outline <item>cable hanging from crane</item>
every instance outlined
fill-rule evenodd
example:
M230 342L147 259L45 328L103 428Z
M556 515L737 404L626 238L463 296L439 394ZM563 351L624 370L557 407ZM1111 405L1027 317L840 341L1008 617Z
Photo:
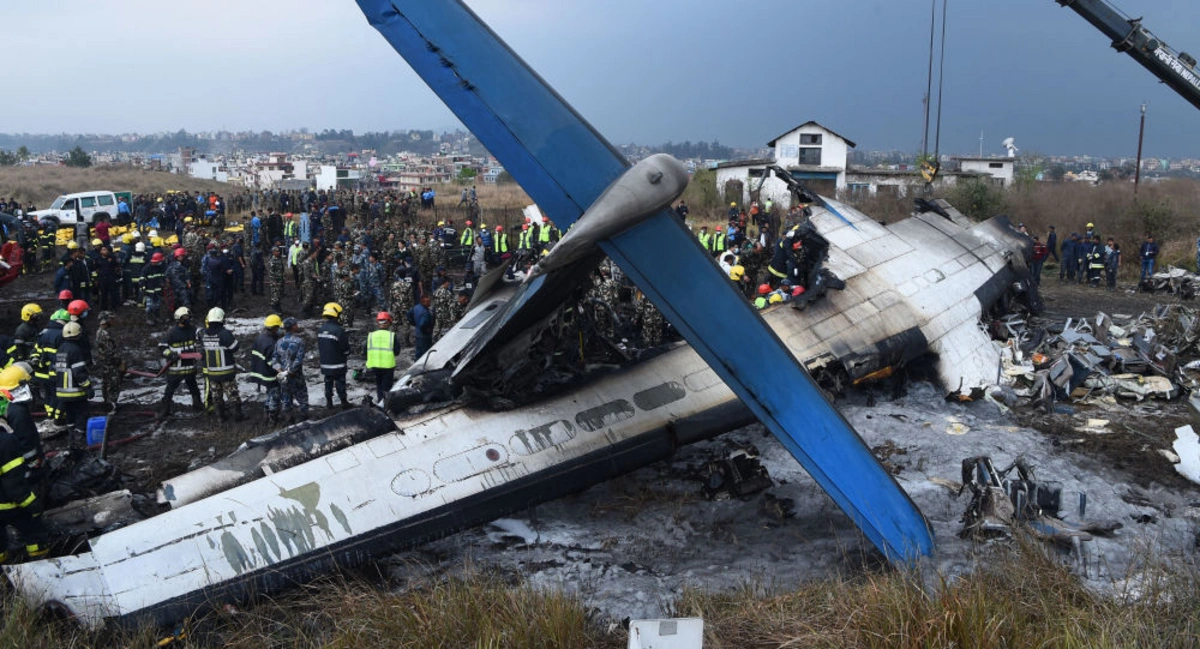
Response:
M932 190L932 185L940 169L940 135L944 81L944 69L946 42L946 20L948 8L948 0L942 0L941 33L940 49L938 53L938 83L937 112L934 130L934 151L931 157L929 150L929 131L933 78L933 69L937 28L937 0L931 0L930 42L927 87L925 98L924 128L920 166L921 174L926 182L925 187L926 194Z

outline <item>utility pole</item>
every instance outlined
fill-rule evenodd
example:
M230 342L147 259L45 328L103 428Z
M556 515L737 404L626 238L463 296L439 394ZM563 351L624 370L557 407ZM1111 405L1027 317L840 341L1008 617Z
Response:
M1135 182L1134 193L1136 197L1140 183L1140 172L1142 157L1144 131L1147 105L1144 102L1141 106L1141 112L1136 164L1135 169Z
M979 139L979 157L982 158L983 156L983 152L984 132L982 129Z

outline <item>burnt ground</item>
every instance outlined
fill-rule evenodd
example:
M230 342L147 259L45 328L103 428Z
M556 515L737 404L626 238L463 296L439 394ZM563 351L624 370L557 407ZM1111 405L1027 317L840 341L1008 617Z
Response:
M164 422L153 417L163 389L163 380L126 376L120 409L110 422L109 438L118 444L107 451L107 457L125 476L125 486L135 493L152 495L161 481L227 455L245 440L273 430L265 420L253 386L244 385L242 391L248 421L222 423L215 416L190 412L184 390L176 396L176 416ZM1122 402L1115 408L1073 403L1060 405L1059 411L1049 414L1025 406L1014 409L1015 422L1045 433L1055 446L1078 453L1097 463L1120 470L1141 487L1157 483L1169 488L1189 485L1157 450L1172 448L1175 428L1189 422L1185 398L1170 401ZM1094 317L1098 312L1136 316L1161 304L1181 303L1174 295L1134 293L1127 285L1113 292L1084 286L1061 284L1049 276L1055 272L1049 269L1042 291L1046 306L1045 321L1052 324L1070 318ZM167 326L148 327L141 310L127 305L118 311L121 320L115 336L128 353L130 367L157 370L157 340ZM51 290L52 274L26 276L7 288L0 304L0 326L9 331L16 328L22 304L37 300L48 312L58 307ZM236 332L244 350L257 332L257 325L269 310L267 297L237 294L228 318L242 320ZM324 410L315 357L315 321L306 321L311 356L308 371L312 418L333 414ZM1110 420L1107 434L1099 435L1077 431L1089 417ZM300 316L295 290L289 279L282 316ZM360 312L356 329L351 329L352 345L361 345L368 319ZM372 386L349 379L353 402ZM47 451L65 448L70 440L62 437L46 440ZM94 335L96 308L86 328ZM122 444L126 438L141 435L135 440ZM909 378L921 376L913 371Z
M1170 449L1175 439L1174 429L1190 423L1185 395L1172 401L1150 400L1139 403L1123 399L1117 408L1075 403L1060 404L1057 412L1049 414L1029 408L1014 410L1017 422L1046 434L1054 444L1069 448L1107 466L1123 471L1141 487L1157 483L1169 488L1194 486L1176 472L1157 449ZM1122 285L1113 291L1076 284L1059 283L1048 274L1041 288L1046 309L1042 319L1050 323L1062 323L1068 318L1093 318L1099 311L1115 317L1122 315L1136 317L1161 305L1179 304L1191 308L1200 308L1200 302L1183 300L1172 294L1135 292L1132 285ZM1082 433L1077 429L1089 418L1110 420L1107 434ZM1047 270L1057 278L1056 270Z

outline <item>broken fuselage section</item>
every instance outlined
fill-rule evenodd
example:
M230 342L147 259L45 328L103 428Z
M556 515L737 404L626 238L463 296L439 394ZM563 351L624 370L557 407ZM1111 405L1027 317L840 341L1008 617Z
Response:
M399 379L388 404L394 420L348 412L369 422L332 418L328 431L308 427L245 448L222 462L164 483L163 498L173 510L91 539L86 553L4 567L19 593L32 604L58 606L91 626L109 620L173 622L204 606L233 601L297 584L331 569L422 543L587 487L671 455L677 448L751 422L754 417L710 367L686 344L673 342L628 362L583 372L574 380L523 398L520 410L498 410L485 392L500 367L527 373L546 370L530 347L554 332L555 310L497 327L490 321L521 293L519 283L496 280L477 297L465 317ZM1029 242L1000 218L972 225L946 205L885 227L836 200L812 207L811 224L830 245L825 267L846 285L799 310L785 304L761 313L790 351L815 374L837 374L852 382L897 367L932 350L941 379L950 387L994 383L1000 355L979 322L995 305L1022 301L1035 310L1039 305L1025 263ZM601 257L585 250L578 260L559 270L586 278Z

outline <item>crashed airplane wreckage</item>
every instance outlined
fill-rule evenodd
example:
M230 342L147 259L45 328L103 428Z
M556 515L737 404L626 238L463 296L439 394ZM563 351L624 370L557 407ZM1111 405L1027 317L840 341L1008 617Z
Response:
M678 447L759 419L888 559L906 563L933 552L932 531L911 501L827 400L808 373L860 381L882 376L930 350L938 355L937 368L948 387L995 382L1000 354L978 322L982 314L1017 297L1038 308L1025 263L1031 243L1000 217L974 225L943 203L929 205L909 219L885 227L836 200L814 198L810 223L829 246L824 268L846 284L799 310L788 304L755 313L667 208L687 180L678 162L658 156L629 169L624 160L460 2L358 0L371 21L561 226L578 222L526 282L507 282L496 272L481 284L465 317L399 379L382 412L360 409L258 440L219 462L164 483L160 495L171 510L89 539L87 552L4 567L19 593L33 604L54 606L93 626L106 620L174 622L199 608L287 587L328 570L430 540L580 489L668 456ZM560 333L558 315L606 253L646 293L690 344L671 343L628 362L523 396L519 410L500 409L490 396L520 375L540 372L538 346ZM745 342L737 354L722 353L731 338Z

